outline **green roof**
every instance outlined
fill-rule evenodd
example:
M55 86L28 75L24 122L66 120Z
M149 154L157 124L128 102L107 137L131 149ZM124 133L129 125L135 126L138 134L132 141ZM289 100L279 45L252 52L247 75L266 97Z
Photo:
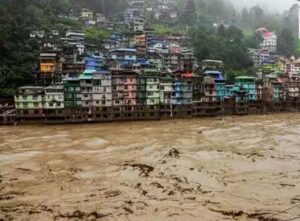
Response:
M80 80L91 80L93 76L93 73L97 72L94 70L85 70L79 77Z
M241 76L234 78L237 80L255 80L256 78L255 77L247 76Z

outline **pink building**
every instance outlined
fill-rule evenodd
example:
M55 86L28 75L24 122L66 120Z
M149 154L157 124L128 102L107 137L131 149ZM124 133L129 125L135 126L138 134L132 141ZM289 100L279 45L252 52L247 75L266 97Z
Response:
M133 71L129 70L119 69L113 69L112 72L112 77L113 97L113 105L116 106L131 106L136 105L137 89L137 73Z
M125 105L135 105L137 104L136 100L137 94L137 73L132 71L126 71L122 74L124 74L124 101Z

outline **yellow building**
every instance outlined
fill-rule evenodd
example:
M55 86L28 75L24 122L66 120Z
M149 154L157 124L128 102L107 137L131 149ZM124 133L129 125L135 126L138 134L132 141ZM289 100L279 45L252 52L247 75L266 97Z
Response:
M41 53L40 56L39 61L40 59L40 72L43 74L48 74L54 73L61 70L60 63L57 58L57 53Z

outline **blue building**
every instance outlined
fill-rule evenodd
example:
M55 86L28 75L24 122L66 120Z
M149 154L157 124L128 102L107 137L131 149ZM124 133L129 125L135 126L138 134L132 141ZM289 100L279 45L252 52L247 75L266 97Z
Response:
M171 101L172 105L183 105L192 104L193 100L193 91L192 80L190 79L176 79L173 81L172 88L172 94Z
M183 96L182 85L182 81L178 79L177 79L173 81L172 90L172 98L171 103L174 105L179 105L183 104L182 100Z
M217 100L222 101L224 101L225 97L225 80L223 75L220 71L212 70L208 70L204 72L206 76L208 76L214 79L215 81L215 88Z
M100 56L87 56L87 58L86 56L84 60L85 62L85 70L96 70L94 71L101 69L102 65L103 67L104 62L104 58Z
M132 48L118 48L120 49L116 49L111 52L111 59L115 61L117 66L117 67L121 67L133 65L137 60L137 50Z
M233 93L236 95L241 95L244 97L238 96L237 97L237 101L241 100L242 99L248 101L256 101L257 99L256 81L255 77L241 76L235 78L235 84L233 88Z

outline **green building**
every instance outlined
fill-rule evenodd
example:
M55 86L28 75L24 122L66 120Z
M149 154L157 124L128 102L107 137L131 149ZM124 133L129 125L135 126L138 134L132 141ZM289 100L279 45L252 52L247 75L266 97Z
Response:
M159 105L160 103L160 85L159 72L155 69L150 69L150 68L144 70L143 75L145 76L146 82L146 104L150 106L153 105Z
M67 108L73 108L82 107L81 95L80 82L79 78L67 78L63 80L64 92L64 107Z
M136 99L137 105L146 105L147 98L146 93L146 77L144 75L140 74L137 77L137 81L136 79L137 85L137 90Z

